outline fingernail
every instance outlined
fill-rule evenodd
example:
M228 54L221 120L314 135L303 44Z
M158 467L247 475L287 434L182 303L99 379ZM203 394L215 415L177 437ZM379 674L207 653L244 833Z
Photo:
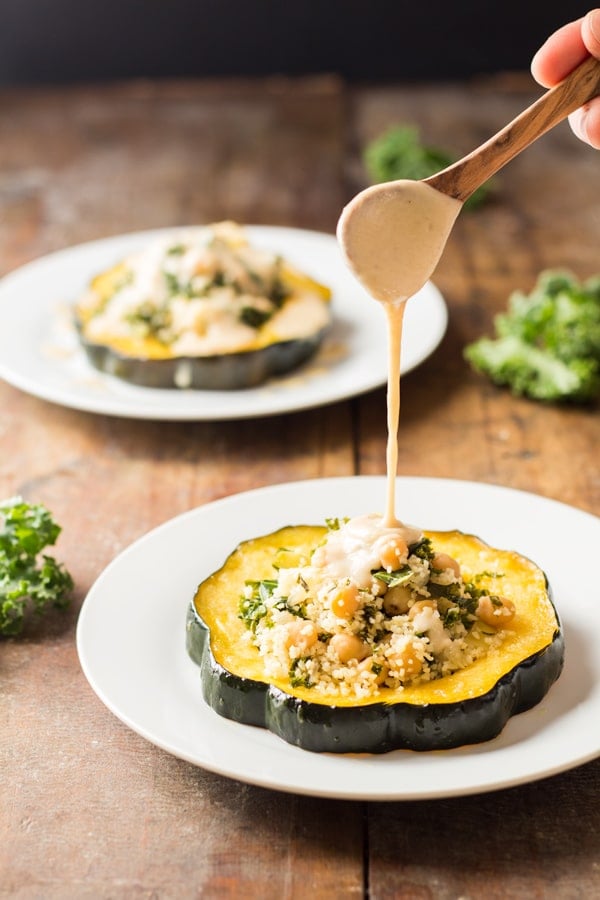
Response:
M597 9L590 12L588 18L588 22L590 30L596 40L600 42L600 9Z
M587 125L587 109L581 108L569 116L569 121L574 134L585 143L591 143L588 136Z

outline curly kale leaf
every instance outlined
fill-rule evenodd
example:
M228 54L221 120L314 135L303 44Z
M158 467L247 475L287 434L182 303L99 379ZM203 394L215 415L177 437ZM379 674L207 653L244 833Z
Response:
M579 402L591 401L600 392L600 367L594 359L576 359L565 361L546 350L538 348L515 336L508 336L494 340L483 338L465 348L465 356L475 369L486 375L496 384L510 387L515 394L527 396L532 399L550 402L572 401Z
M62 608L68 605L73 582L67 570L51 556L41 553L46 547L55 543L61 530L53 520L49 511L42 505L29 504L17 496L0 503L0 635L11 636L19 634L23 629L27 607L31 605L37 613L42 613L49 605Z
M452 163L455 159L444 150L435 147L424 145L421 141L418 129L412 126L394 126L367 145L364 154L364 161L368 173L374 184L401 179L420 180L435 174ZM465 209L477 207L485 201L489 192L489 186L483 185L464 204Z
M581 283L569 273L548 271L541 274L532 292L528 295L517 291L510 296L507 312L495 318L495 338L482 338L465 347L465 357L476 370L486 375L497 384L509 386L514 393L549 402L590 402L600 394L600 278Z

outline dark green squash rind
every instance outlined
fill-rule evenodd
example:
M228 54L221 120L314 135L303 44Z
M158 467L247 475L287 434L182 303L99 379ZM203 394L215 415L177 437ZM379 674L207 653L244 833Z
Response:
M277 342L255 350L202 357L179 357L171 359L134 358L121 353L107 345L91 342L83 335L81 325L76 322L81 344L90 363L100 371L136 385L153 388L219 390L235 390L253 387L265 382L268 378L286 373L296 368L313 356L322 342L327 327L310 336Z
M382 753L398 749L421 751L441 750L488 741L498 736L512 716L537 705L560 675L564 660L564 639L559 621L551 643L519 664L504 676L486 694L457 703L418 705L403 703L391 704L379 703L354 707L335 707L306 701L287 694L275 686L234 675L215 660L210 647L209 631L192 603L188 611L187 628L187 649L190 656L201 668L201 679L204 699L211 708L224 717L246 724L267 728L289 743L310 751L338 753Z

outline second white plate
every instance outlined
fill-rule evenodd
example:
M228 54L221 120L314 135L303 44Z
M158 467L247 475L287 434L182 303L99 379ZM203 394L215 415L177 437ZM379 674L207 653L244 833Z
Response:
M344 265L334 236L284 227L247 226L249 237L254 244L275 251L332 288L334 323L317 355L299 370L255 388L238 391L185 391L153 389L135 386L96 371L85 358L71 321L70 308L93 277L158 236L175 229L134 233L84 244L40 258L0 280L0 377L30 394L71 408L132 418L163 420L219 420L266 416L324 405L374 389L387 381L385 319L381 307L366 295ZM402 370L404 374L418 365L436 349L446 330L447 312L441 293L430 282L408 304L405 319Z

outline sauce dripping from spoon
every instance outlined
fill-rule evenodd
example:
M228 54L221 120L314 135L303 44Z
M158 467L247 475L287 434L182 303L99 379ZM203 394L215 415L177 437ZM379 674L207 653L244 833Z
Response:
M423 182L397 181L391 185L376 185L360 193L345 207L338 225L338 239L348 265L371 296L383 304L387 319L388 343L387 444L386 456L387 478L387 499L384 525L391 527L400 525L395 511L395 480L397 471L402 327L406 301L421 289L435 269L455 220L462 206L461 202L438 191Z
M400 349L404 308L407 300L421 289L434 271L463 202L485 181L530 144L600 92L600 61L589 56L559 84L547 92L495 135L467 156L440 172L423 181L397 181L376 185L361 192L344 208L338 224L337 233L342 252L350 268L371 296L385 305L388 320L389 346L388 387L387 506L384 525L400 526L395 513L395 481L397 465L397 439L399 416Z

